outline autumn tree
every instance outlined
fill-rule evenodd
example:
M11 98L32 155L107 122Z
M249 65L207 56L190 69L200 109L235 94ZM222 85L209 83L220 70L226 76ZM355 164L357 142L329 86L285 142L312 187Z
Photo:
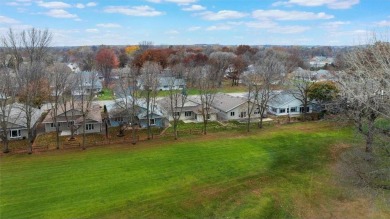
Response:
M98 70L102 73L104 80L104 84L106 88L111 82L111 72L114 68L118 67L119 63L118 59L113 49L105 47L101 47L103 48L100 48L96 56L96 62Z

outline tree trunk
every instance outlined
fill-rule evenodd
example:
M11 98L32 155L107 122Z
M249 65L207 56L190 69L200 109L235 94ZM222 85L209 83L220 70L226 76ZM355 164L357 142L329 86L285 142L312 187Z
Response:
M207 120L208 119L204 120L204 124L203 133L205 135L207 135Z
M57 122L56 124L56 148L57 150L60 149L60 145L59 132L59 128Z
M85 130L86 132L86 126L85 128L86 124L86 117L87 116L83 115L83 137L82 146L82 150L85 150L86 149L85 145L86 141L86 135Z
M28 154L32 154L33 150L32 146L33 144L33 139L32 132L30 129L28 132Z
M6 138L1 140L3 140L3 153L9 153L9 146L8 139Z
M132 124L132 144L135 145L136 143L136 132L134 122Z
M175 119L173 127L174 129L174 139L177 140L178 139L177 128L177 122Z
M150 118L149 112L150 110L150 92L148 88L147 93L147 132L148 134L147 139L150 140L151 138L151 133L150 120L149 122Z

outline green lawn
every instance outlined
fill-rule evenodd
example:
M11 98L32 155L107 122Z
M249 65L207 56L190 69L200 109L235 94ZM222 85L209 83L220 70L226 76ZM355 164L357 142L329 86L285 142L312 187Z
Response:
M98 95L98 100L112 100L114 99L113 92L111 89L107 88L103 88L102 92Z
M331 212L333 200L346 200L341 189L331 183L331 173L328 166L332 161L331 150L335 144L351 141L353 137L352 130L348 128L337 128L328 123L313 122L271 127L261 131L253 131L247 135L244 131L215 133L205 136L187 136L173 143L171 139L163 139L131 145L120 145L92 148L85 151L54 151L40 154L26 155L8 155L0 157L0 218L94 218L98 217L121 218L208 218L212 217L221 218L259 218L302 217L307 208Z

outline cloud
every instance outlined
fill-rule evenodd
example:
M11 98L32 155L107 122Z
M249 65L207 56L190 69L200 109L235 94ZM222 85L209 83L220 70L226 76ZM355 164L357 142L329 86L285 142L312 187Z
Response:
M170 31L166 31L165 34L172 35L176 35L180 33L179 31L175 30L168 30Z
M93 7L97 6L97 3L95 2L90 2L85 5L88 7Z
M206 10L206 7L199 5L192 5L189 7L182 8L183 11L197 11Z
M186 30L190 31L194 31L199 30L202 28L199 26L192 26L194 27L190 27Z
M381 21L375 23L375 24L380 27L385 27L390 26L390 20L383 20Z
M80 9L85 8L85 5L80 3L77 3L75 6L75 7Z
M335 9L347 9L359 3L361 1L357 0L309 0L311 1L305 0L289 0L287 1L278 1L272 4L274 6L291 6L296 5L310 7L327 6L328 8Z
M260 29L266 29L273 28L277 26L278 26L278 24L274 22L270 21L262 21L260 22L249 22L245 23L246 26L251 28Z
M215 21L217 20L236 19L246 17L248 14L236 11L228 10L220 10L222 11L214 12L208 11L200 13L194 14L200 16L204 19L207 20Z
M151 7L147 6L135 6L131 7L123 6L110 6L104 9L104 11L107 13L116 13L123 14L129 16L144 16L148 17L159 16L164 14L164 12L158 11Z
M11 2L7 2L6 5L13 6L29 6L31 5L31 1L13 1Z
M79 17L75 14L72 14L62 9L54 9L50 10L51 11L44 13L48 16L58 18L77 18Z
M329 22L322 24L322 27L329 30L333 30L337 29L342 26L345 25L347 25L351 23L348 21L335 21L333 22Z
M278 26L270 29L268 29L268 32L272 33L289 34L293 34L305 32L306 30L310 29L309 27L301 26Z
M72 5L63 2L57 1L47 2L39 1L37 2L38 6L46 8L57 9L66 8L70 8L71 6Z
M301 11L293 11L273 10L255 10L257 11L253 11L252 16L257 19L264 20L307 20L326 19L330 19L335 17L333 15L329 15L323 12L317 13Z
M94 28L92 29L86 29L85 32L91 33L95 33L99 32L99 30Z
M221 25L214 25L207 28L205 29L208 31L224 30L228 30L232 29L232 26L224 24L219 24Z
M114 23L101 23L96 25L97 27L110 28L120 28L121 26L121 25Z
M197 2L197 0L146 0L146 1L154 3L168 2L175 3L181 5L186 5Z
M15 24L20 22L16 20L15 19L4 16L1 16L0 14L0 23L11 24Z

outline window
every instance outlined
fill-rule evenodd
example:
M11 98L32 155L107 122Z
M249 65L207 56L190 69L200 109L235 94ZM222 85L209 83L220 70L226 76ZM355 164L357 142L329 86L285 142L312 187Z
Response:
M290 108L287 108L287 113L291 112L290 111Z
M86 130L93 130L94 128L94 124L86 124Z
M208 115L206 117L208 121L210 118L210 114L206 114Z
M291 113L296 112L297 112L297 107L291 107L290 111Z
M246 112L241 112L239 117L241 118L245 118L246 116Z
M67 123L67 126L70 127L74 124L74 121L71 121Z
M254 112L255 115L260 113L260 109L258 108L256 108L256 110Z
M279 111L279 113L285 113L286 111L286 109L284 108L280 108Z
M155 125L155 119L150 119L150 125Z
M304 107L300 107L300 113L304 113ZM310 112L310 107L306 107L306 112Z
M192 116L192 112L190 111L186 111L185 114L186 117L188 117Z
M50 123L50 127L52 128L56 127L54 125L54 123Z
M230 116L233 117L235 116L235 112L230 112Z
M174 111L173 116L180 116L180 112L175 112Z
M272 107L271 110L276 113L277 113L277 108Z
M10 130L9 132L10 138L16 138L21 137L21 133L20 130Z

